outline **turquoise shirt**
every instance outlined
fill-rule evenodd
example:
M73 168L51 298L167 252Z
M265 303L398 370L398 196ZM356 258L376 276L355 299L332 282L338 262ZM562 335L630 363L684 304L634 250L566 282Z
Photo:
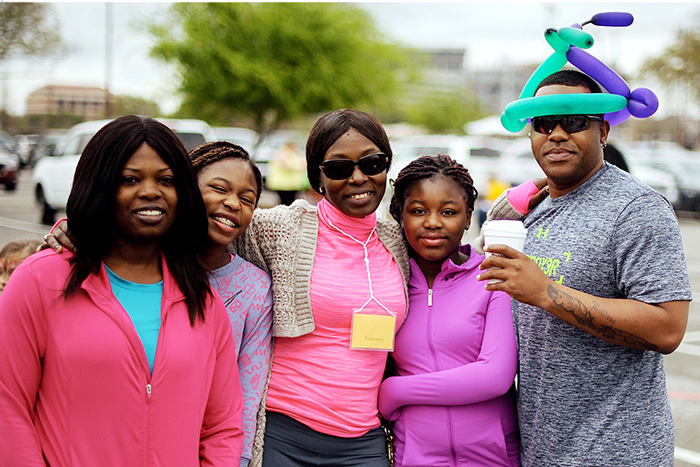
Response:
M161 322L161 302L163 290L163 281L153 284L140 284L125 280L116 275L105 265L109 277L113 292L130 317L140 338L145 350L151 373L153 368Z

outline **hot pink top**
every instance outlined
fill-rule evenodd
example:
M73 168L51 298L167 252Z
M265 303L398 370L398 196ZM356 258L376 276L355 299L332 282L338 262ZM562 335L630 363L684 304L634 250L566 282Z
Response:
M315 324L315 330L303 336L291 338L277 337L275 343L271 377L267 399L267 409L287 415L317 431L338 437L358 437L379 426L377 403L378 390L385 368L387 351L350 349L351 324L353 311L359 309L371 297L363 245L341 233L339 229L362 243L367 241L367 255L374 297L397 316L397 329L405 317L406 305L402 278L397 263L379 240L375 231L376 215L353 219L343 214L324 198L318 205L319 219L318 239L312 272L310 297ZM372 300L362 312L389 315L376 301Z
M518 213L524 215L530 212L529 203L532 197L539 192L539 190L532 179L529 180L515 187L508 190L506 194L508 201Z

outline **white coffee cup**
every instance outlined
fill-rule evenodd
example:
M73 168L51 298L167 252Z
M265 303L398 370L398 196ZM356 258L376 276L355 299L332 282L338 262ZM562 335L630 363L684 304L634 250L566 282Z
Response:
M527 231L522 222L518 220L489 220L482 227L482 231L484 242L484 247L497 244L503 244L511 247L522 253L524 247ZM490 279L487 283L496 283L503 281L496 279ZM486 252L487 257L493 253Z

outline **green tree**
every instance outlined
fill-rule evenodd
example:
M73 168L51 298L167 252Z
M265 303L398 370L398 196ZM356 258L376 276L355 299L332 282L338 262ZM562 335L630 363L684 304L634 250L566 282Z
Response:
M262 137L286 121L342 107L372 106L378 100L389 99L397 87L393 69L400 61L400 51L377 30L368 12L350 4L314 3L176 3L171 8L167 22L150 24L149 30L158 40L151 53L155 57L177 65L180 75L180 91L183 98L181 113L189 113L217 124L245 117Z
M63 47L58 28L57 23L49 18L50 5L43 3L16 3L0 2L0 62L16 56L24 55L29 56L47 56L62 51Z
M653 76L663 85L670 89L683 84L686 89L692 93L695 100L700 104L700 88L697 84L700 79L700 28L692 30L680 30L677 34L676 41L665 50L660 56L647 59L639 71L642 76Z
M160 116L160 110L158 105L155 101L149 100L139 97L123 95L121 96L117 96L113 105L113 111L114 115L119 115L134 114L155 117Z
M409 123L422 126L434 133L452 133L463 134L463 127L466 122L481 119L484 115L477 100L465 95L459 89L449 92L432 91L428 93L415 103L409 106L406 111L406 116Z

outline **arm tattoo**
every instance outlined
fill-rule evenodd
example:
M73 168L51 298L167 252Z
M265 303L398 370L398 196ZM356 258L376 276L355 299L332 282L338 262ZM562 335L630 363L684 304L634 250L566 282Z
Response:
M555 304L563 310L571 314L574 318L582 327L590 329L605 339L624 343L635 348L640 348L654 351L659 350L657 346L645 340L626 331L614 328L615 321L606 310L602 309L598 302L594 302L594 306L590 309L578 299L562 291L551 285L548 285L548 294ZM596 315L601 316L607 320L610 324L598 323L596 320Z

